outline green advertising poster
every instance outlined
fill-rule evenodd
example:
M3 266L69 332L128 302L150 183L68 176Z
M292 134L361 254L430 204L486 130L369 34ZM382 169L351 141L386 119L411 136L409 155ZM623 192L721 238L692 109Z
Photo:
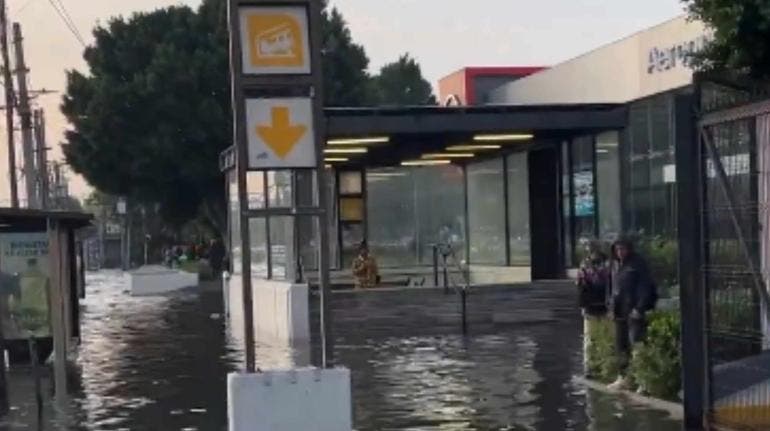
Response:
M1 233L0 238L0 312L2 316L3 334L6 340L25 339L31 336L40 337L51 337L49 310L49 256L48 237L46 233Z

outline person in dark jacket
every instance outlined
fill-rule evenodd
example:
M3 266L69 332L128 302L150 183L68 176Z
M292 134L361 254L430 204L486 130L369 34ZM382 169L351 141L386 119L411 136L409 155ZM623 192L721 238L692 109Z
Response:
M631 357L634 345L643 341L646 330L646 313L654 308L657 297L655 285L647 264L644 258L635 252L632 241L621 239L612 244L612 259L611 283L612 291L610 305L610 311L615 321L616 335L616 348L620 363L620 375L617 381L610 386L614 389L623 389L627 387L626 373Z

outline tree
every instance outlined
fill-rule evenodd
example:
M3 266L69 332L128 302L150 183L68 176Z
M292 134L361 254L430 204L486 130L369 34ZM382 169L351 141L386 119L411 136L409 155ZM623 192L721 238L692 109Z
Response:
M370 78L367 72L369 60L363 47L354 43L346 22L340 12L335 7L330 11L325 8L323 14L323 41L324 97L326 106L338 106L355 107L368 105L370 101L370 96L368 92Z
M201 209L209 215L208 219L220 232L224 230L224 208L223 181L218 169L218 154L231 144L226 27L222 26L225 15L216 13L223 2L207 0L197 14L187 7L172 7L148 13L136 14L129 19L117 18L94 30L95 42L84 54L90 72L88 76L75 71L68 72L68 83L62 109L73 129L67 133L64 152L69 164L99 190L143 203L160 203L163 216L167 221L181 223L195 217Z
M740 72L756 78L770 78L770 3L766 0L683 0L691 18L704 22L713 32L713 38L707 45L704 50L693 57L693 64L702 71L716 70L728 70Z
M408 54L403 54L396 62L390 63L382 67L379 74L372 79L372 89L374 100L377 104L386 105L413 106L418 105L436 105L436 101L431 84L423 77L420 65Z

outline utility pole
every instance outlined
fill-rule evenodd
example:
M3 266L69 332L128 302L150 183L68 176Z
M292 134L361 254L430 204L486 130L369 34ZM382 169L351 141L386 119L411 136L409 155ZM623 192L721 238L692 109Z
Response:
M39 202L42 209L47 209L49 205L50 190L49 183L49 175L47 153L48 149L46 145L45 124L45 117L43 109L39 109L34 112L35 145L39 189Z
M28 202L27 208L39 208L39 202L37 201L36 184L37 176L36 172L33 142L32 115L29 103L29 96L27 84L27 74L28 72L24 58L22 33L20 24L13 23L14 47L17 68L18 108L21 124L24 166L23 170L25 181Z
M0 0L0 51L2 56L3 68L3 75L5 98L6 125L8 152L8 165L11 200L11 206L17 209L19 205L18 196L18 186L16 166L16 150L14 136L14 116L15 100L14 89L9 56L8 41L8 25L6 11L6 0Z

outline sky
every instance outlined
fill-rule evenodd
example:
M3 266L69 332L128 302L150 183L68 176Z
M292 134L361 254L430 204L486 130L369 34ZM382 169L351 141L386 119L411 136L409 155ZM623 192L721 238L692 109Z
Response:
M518 66L555 64L683 13L680 0L474 0L330 0L331 4L339 9L348 21L354 40L365 47L372 71L408 52L421 63L425 77L435 85L439 78L465 66ZM82 56L83 48L52 7L52 3L62 2L87 44L92 41L91 29L113 17L179 4L197 7L199 0L7 0L10 20L21 23L25 38L24 44L31 88L53 90L59 92L38 98L36 103L45 109L48 121L48 143L54 159L62 157L59 144L67 125L58 109L65 86L65 72L71 68L87 72ZM90 190L82 179L70 174L72 192L82 197ZM7 174L0 177L0 205L8 201ZM3 144L0 154L0 172L7 172L7 150Z

